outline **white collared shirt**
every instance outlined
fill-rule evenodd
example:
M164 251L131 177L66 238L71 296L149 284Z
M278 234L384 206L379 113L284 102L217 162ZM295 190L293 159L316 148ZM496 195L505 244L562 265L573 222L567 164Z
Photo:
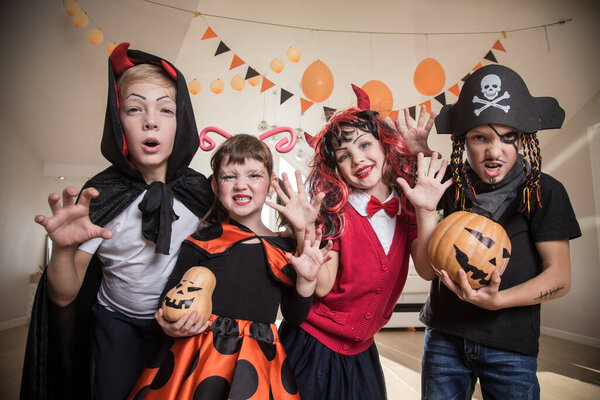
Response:
M389 217L384 209L379 210L370 218L368 217L367 206L371 196L362 191L354 189L349 194L348 201L357 212L362 216L367 217L377 236L386 254L387 254L392 242L395 230L397 216ZM384 203L395 197L398 198L396 191L392 189L392 193L381 203ZM400 215L401 211L401 207L399 207L397 215Z

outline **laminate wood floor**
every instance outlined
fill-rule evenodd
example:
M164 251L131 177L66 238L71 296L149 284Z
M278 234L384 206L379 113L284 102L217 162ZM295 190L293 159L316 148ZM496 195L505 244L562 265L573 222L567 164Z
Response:
M579 344L543 335L540 341L540 349L538 375L543 400L600 400L600 349ZM381 358L390 400L420 399L420 363L422 352L424 333L422 329L384 329L375 336ZM27 326L22 326L0 332L0 399L7 400L18 399L27 330ZM473 399L482 399L480 391L478 387Z

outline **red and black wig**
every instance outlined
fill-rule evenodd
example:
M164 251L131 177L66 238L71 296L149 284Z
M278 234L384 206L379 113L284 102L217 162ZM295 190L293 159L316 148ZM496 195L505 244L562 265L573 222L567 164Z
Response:
M350 108L335 114L323 129L313 139L315 154L310 165L311 169L307 180L309 194L313 197L321 192L325 193L319 216L318 226L322 229L324 237L331 238L339 237L344 229L344 219L342 211L348 200L348 185L338 171L335 150L349 133L344 131L344 127L354 127L370 133L382 144L386 158L383 169L383 180L385 184L396 189L399 195L402 208L407 209L407 200L396 181L398 177L404 178L410 185L414 185L414 168L413 157L396 130L389 125L377 112L355 108Z
M523 157L522 166L524 174L526 178L526 183L522 197L523 207L520 212L530 211L530 206L531 192L535 193L537 203L541 208L540 187L539 183L541 175L542 163L542 158L539 146L539 141L535 132L533 133L521 133L520 136L523 143ZM465 149L466 135L452 135L452 149L450 163L449 167L454 181L456 185L456 192L455 203L459 209L468 211L470 210L465 201L465 190L470 190L476 198L475 190L467 175L463 159L463 154Z

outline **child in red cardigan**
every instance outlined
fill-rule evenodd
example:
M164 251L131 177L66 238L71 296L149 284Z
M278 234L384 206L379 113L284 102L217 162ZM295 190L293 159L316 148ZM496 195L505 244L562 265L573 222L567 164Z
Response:
M441 182L448 162L443 162L437 175L433 165L438 156L434 153L428 168L422 153L418 157L419 175L414 183L414 159L407 146L406 136L427 134L433 123L433 117L426 122L423 110L416 126L407 122L407 129L394 130L375 112L365 110L365 96L359 92L359 108L351 108L336 114L314 139L315 154L308 182L311 195L326 194L321 206L319 222L325 236L334 239L333 258L322 267L317 282L316 295L306 320L298 329L282 323L280 336L294 372L302 399L386 399L385 383L374 339L374 334L388 322L406 281L409 255L413 257L417 269L428 267L426 248L427 239L435 227L435 211L439 198L452 181ZM417 240L417 222L420 236Z

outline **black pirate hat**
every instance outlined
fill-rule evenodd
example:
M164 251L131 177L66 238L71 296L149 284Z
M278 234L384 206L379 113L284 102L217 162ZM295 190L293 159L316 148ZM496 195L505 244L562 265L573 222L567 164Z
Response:
M526 133L532 133L546 129L556 129L561 127L565 117L564 111L559 105L556 99L551 97L532 97L524 81L515 71L502 65L492 64L478 69L468 77L462 89L458 100L455 104L444 106L435 120L436 129L439 134L452 134L460 136L478 126L488 124L502 124Z

